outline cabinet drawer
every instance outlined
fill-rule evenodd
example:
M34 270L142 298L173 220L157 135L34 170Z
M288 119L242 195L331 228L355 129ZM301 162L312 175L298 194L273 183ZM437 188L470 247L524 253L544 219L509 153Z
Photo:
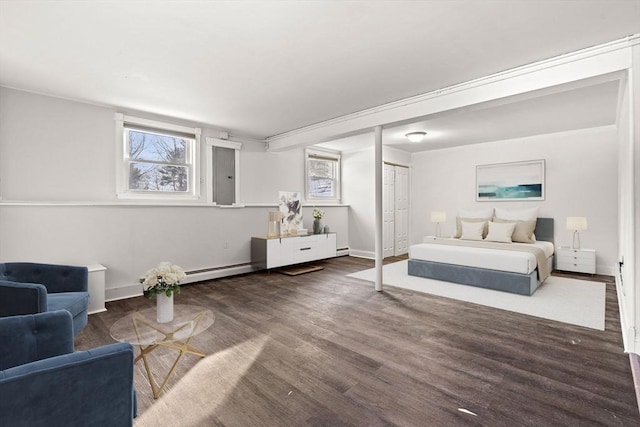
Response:
M595 254L593 253L582 252L566 251L562 251L558 253L558 260L565 260L569 262L571 261L586 262L592 262L595 258Z
M565 262L558 260L557 265L557 269L560 270L578 272L584 273L595 274L595 264L589 263Z
M292 246L292 252L293 262L298 263L306 262L322 258L325 252L324 247L326 247L321 240L312 237L316 236L309 236L311 237L298 238Z

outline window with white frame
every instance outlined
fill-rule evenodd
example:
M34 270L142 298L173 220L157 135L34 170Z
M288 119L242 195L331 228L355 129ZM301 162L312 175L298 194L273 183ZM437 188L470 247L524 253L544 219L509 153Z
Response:
M340 197L340 163L341 157L339 153L330 152L311 149L306 149L306 199L319 201L323 200L328 201L339 201Z
M117 114L116 121L120 137L118 155L118 197L126 198L191 199L197 198L199 194L199 173L198 168L200 129L187 127Z

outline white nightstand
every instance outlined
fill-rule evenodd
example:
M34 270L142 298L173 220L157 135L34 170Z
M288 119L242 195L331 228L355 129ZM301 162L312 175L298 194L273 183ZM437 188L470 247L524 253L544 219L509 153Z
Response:
M596 272L596 251L592 249L573 249L569 247L560 247L557 251L556 269L560 270L584 273L595 274Z

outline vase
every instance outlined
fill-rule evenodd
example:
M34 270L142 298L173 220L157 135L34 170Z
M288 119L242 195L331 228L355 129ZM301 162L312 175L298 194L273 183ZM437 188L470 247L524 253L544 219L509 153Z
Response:
M157 323L167 323L172 321L174 316L173 303L173 298L174 294L173 291L169 297L164 293L160 293L156 295L157 303Z
M322 224L320 220L319 219L315 219L313 222L313 234L321 234L322 232Z

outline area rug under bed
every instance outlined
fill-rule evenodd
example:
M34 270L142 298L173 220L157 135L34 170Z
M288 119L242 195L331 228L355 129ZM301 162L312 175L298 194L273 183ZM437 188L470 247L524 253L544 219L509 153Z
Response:
M459 300L538 317L599 330L605 330L605 311L606 287L604 283L555 276L550 276L536 291L532 296L526 296L423 278L407 275L407 260L383 266L383 284L387 285ZM347 276L372 282L375 282L375 269L369 269L350 274Z

